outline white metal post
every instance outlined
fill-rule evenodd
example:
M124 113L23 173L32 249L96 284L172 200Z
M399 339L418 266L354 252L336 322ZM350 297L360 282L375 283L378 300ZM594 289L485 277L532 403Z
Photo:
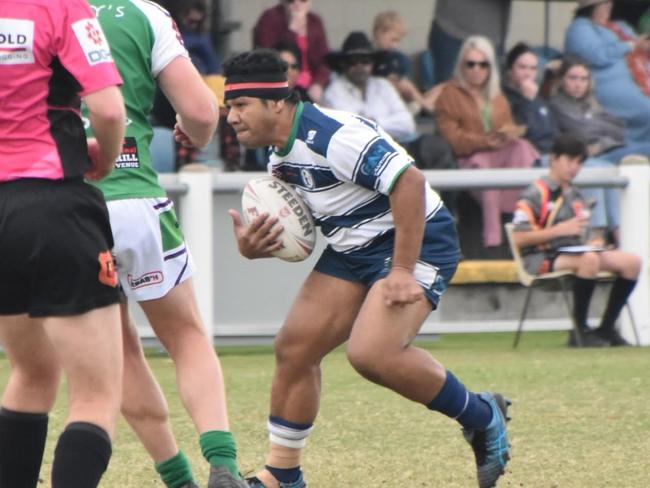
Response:
M628 302L632 310L642 344L647 346L650 342L650 291L648 269L650 250L650 167L646 164L621 165L620 170L622 175L627 177L629 181L627 188L622 192L621 207L620 246L622 250L636 253L642 257L642 270L636 288L630 297ZM629 341L634 343L634 336L628 314L623 311L622 316L622 335Z
M188 192L181 197L179 216L187 243L193 257L196 267L194 278L194 285L200 313L209 337L214 338L213 295L214 286L213 265L213 213L212 174L210 168L204 165L193 164L185 167L179 172L179 182L188 186Z

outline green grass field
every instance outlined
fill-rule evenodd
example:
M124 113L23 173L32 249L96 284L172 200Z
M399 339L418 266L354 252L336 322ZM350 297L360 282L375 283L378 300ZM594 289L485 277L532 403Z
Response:
M513 401L510 435L513 458L499 487L564 488L640 488L650 486L650 351L646 348L572 350L565 347L566 333L556 332L527 332L518 351L511 350L512 334L465 334L443 336L439 341L419 344L428 349L473 390L491 389L503 392ZM473 456L456 423L359 378L347 363L343 350L332 353L323 364L323 393L321 411L302 462L311 488L355 487L368 488L437 487L448 488L475 487ZM263 463L267 443L266 422L273 357L270 347L219 349L228 387L231 424L239 444L241 471L252 472ZM101 487L128 488L162 487L146 454L122 420L111 463ZM192 461L197 479L205 487L207 468L201 457L194 429L175 394L174 377L171 361L154 353L149 359L168 397L175 432L181 445ZM65 418L65 397L63 393L51 417L51 431L42 471L43 485L48 487L54 436L60 430ZM5 385L8 369L7 360L0 358L0 385Z

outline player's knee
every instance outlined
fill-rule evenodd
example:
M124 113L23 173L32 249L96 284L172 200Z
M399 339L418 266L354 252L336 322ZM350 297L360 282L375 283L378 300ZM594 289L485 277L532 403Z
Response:
M61 370L57 366L50 363L38 361L36 357L33 362L27 365L14 365L11 382L16 391L28 398L41 408L49 411L53 406L58 392L61 376Z
M276 363L278 367L289 365L296 367L304 368L320 364L320 359L316 354L312 354L311 349L304 342L285 334L280 333L276 338L274 344Z
M369 348L362 346L364 345L348 344L347 355L348 360L352 366L360 375L369 380L374 382L378 382L381 376L381 362L379 357Z
M61 369L47 361L41 361L36 356L33 361L28 364L17 366L15 368L16 377L22 386L30 389L57 390L61 376Z

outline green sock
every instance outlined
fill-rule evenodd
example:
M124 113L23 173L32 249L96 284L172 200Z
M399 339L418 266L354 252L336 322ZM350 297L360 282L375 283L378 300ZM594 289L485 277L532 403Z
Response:
M169 488L178 488L193 481L193 476L191 467L187 458L181 449L177 454L166 460L155 464L155 468L165 485Z
M235 440L231 432L215 430L205 432L200 435L199 442L203 455L211 466L225 466L236 479L241 479L236 461L237 455L237 450Z

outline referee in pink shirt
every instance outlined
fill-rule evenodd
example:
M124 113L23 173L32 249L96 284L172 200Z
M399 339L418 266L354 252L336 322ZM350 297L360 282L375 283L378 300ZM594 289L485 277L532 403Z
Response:
M105 203L100 191L86 183L83 178L98 179L109 173L120 151L126 117L118 85L122 83L103 33L85 0L11 0L0 2L0 198L0 342L10 360L11 372L0 402L0 487L31 488L37 485L47 433L48 413L54 404L62 370L67 376L69 392L69 415L56 446L50 487L59 488L96 488L108 464L121 394L122 361L117 282L111 251L113 243ZM96 139L88 148L79 109L81 98L87 103Z

